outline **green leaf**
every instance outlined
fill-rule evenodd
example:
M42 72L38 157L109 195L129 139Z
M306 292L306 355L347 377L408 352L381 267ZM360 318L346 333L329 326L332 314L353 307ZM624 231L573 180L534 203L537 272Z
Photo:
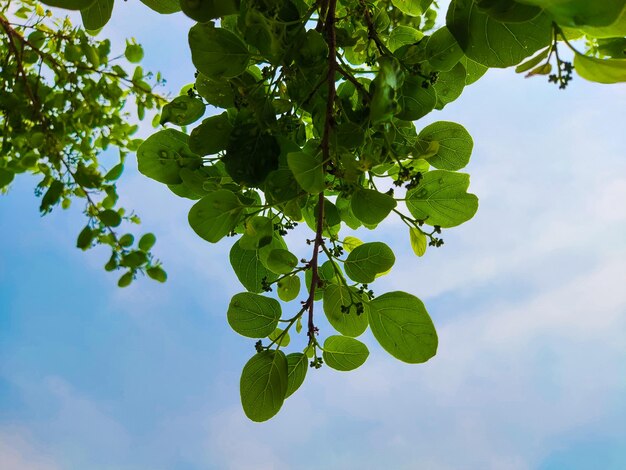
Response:
M202 159L188 148L188 135L173 129L166 129L153 134L142 143L137 151L138 169L143 174L164 184L178 184L182 183L179 173L182 168L195 169L201 167Z
M290 169L299 185L306 191L312 194L316 194L325 190L325 180L323 168L323 159L321 153L311 154L304 152L296 152L287 154L287 162Z
M150 8L162 14L169 14L174 13L180 10L179 0L139 0Z
M323 350L323 358L325 363L330 367L339 371L351 371L363 365L369 355L369 351L365 344L353 338L337 335L327 337L324 343Z
M474 0L453 0L448 10L447 17L447 26L467 56L474 61L489 67L507 67L517 64L540 49L547 46L552 41L552 25L550 16L544 13L528 21L519 23L503 23L492 18L477 7Z
M98 30L105 26L111 17L114 4L114 0L97 0L88 7L84 9L81 9L81 16L84 28L93 31Z
M231 133L233 128L229 120L226 112L221 114L204 119L201 124L192 131L189 138L189 148L195 153L199 155L210 155L215 154L226 149L228 145Z
M293 276L288 276L281 279L277 282L277 293L279 298L285 302L289 302L297 298L300 292L301 286L301 281L298 275L291 275Z
M72 10L81 10L86 9L92 5L96 0L42 0L42 4L43 3L50 6L62 8Z
M190 29L188 38L193 62L198 71L210 78L216 79L236 77L244 72L248 65L250 55L244 43L234 33L222 28L217 28L211 23L198 23Z
M283 249L274 249L269 254L267 261L267 265L270 270L277 274L286 274L291 273L298 263L298 258L293 254L287 250Z
M476 4L479 9L491 17L501 22L515 23L528 21L538 16L543 11L535 5L528 5L511 0L476 0Z
M128 286L132 283L133 279L133 273L129 271L124 274L119 278L118 283L118 287L123 288Z
M405 45L414 44L423 38L424 34L420 31L412 27L401 25L399 25L392 29L387 41L387 45L392 52Z
M422 15L431 3L430 1L418 0L392 0L392 4L402 12L406 15L412 16L416 17Z
M13 180L15 175L14 173L3 168L0 168L0 189L1 189L9 185Z
M328 284L324 290L323 305L324 312L330 324L340 333L345 336L356 337L360 336L366 329L368 324L367 309L362 313L358 315L354 303L361 302L366 305L366 302L354 287L348 287L344 285ZM342 306L344 309L349 308L347 312L342 310Z
M145 233L140 239L138 243L138 246L140 250L147 252L153 247L156 242L156 236L152 233Z
M414 121L423 117L429 113L435 108L437 101L437 96L433 86L424 87L422 78L413 76L409 76L405 80L403 85L399 93L398 100L400 107L400 111L395 115L399 119L409 121Z
M583 78L590 81L606 84L610 84L622 82L626 82L626 59L600 59L579 54L575 54L574 61L574 67L577 73Z
M146 271L149 277L157 281L162 283L166 282L167 278L167 274L166 273L162 268L157 266L158 267L152 267L147 269Z
M363 241L355 237L351 236L346 236L344 239L343 243L343 247L348 253L352 251L357 247L363 244Z
M271 334L276 328L282 312L280 305L275 299L252 293L239 293L232 297L227 312L227 316L228 322L232 329L243 336L254 338L263 338Z
M376 275L389 271L395 262L395 256L392 250L385 244L381 242L365 243L355 248L348 256L345 261L344 266L345 272L353 281L361 283L369 283L375 281Z
M120 214L114 210L109 209L98 212L97 216L104 225L111 227L116 227L120 225L122 221Z
M434 32L429 38L424 52L427 60L434 69L441 71L449 71L460 61L464 54L461 48L454 37L445 25Z
M118 164L113 167L105 174L104 179L108 181L114 181L118 179L122 174L124 170L124 166L121 162L120 164Z
M189 223L193 230L202 238L212 243L216 243L233 230L241 218L244 208L240 201L234 193L228 190L222 189L211 193L199 200L191 209L188 217Z
M463 56L460 61L466 69L466 75L465 82L466 86L470 85L474 83L478 80L487 72L488 68L485 66L464 56Z
M308 363L308 357L302 353L293 353L286 356L288 367L287 390L285 399L291 395L301 386L305 379L309 364Z
M434 168L454 171L465 167L469 162L473 148L473 141L470 135L464 127L457 123L445 121L439 121L425 127L419 134L416 148L418 155L426 153L436 143L435 147L437 150L435 154L431 156L423 156Z
M397 202L392 196L370 189L359 189L353 195L351 201L351 208L354 215L364 224L375 225L383 221L396 206Z
M240 381L240 393L242 406L247 417L253 421L258 422L266 421L276 415L282 406L287 392L288 382L288 365L286 357L282 351L274 350L269 350L258 353L247 362L243 369Z
M405 292L396 291L383 294L370 302L369 318L370 322L370 328L374 336L383 348L393 356L402 361L409 363L421 363L425 362L436 354L438 343L437 334L434 325L423 304L418 298Z
M246 220L245 231L239 242L241 248L249 250L256 250L271 243L273 239L274 227L272 219L264 216L252 216Z
M199 73L196 79L195 86L198 93L201 96L211 105L222 108L227 108L234 107L234 103L235 97L233 88L229 82L225 80L213 79L207 77L203 74Z
M78 236L76 246L82 250L86 250L90 247L92 243L95 238L96 234L89 226L85 226L81 231Z
M523 63L519 65L515 68L515 73L520 73L525 72L535 67L541 62L549 56L550 47L547 47L534 56Z
M427 239L425 234L419 229L414 227L409 227L410 235L410 243L413 250L415 254L419 257L423 256L425 254L427 247Z
M604 0L600 1L580 0L516 0L522 3L532 5L545 9L554 19L561 26L575 27L586 26L603 27L611 25L618 19L624 10L625 6L624 0Z
M229 142L223 162L229 175L238 183L256 187L262 184L270 173L278 168L280 149L278 142L274 136L261 130L257 125L244 125L235 127L231 132Z
M437 96L437 100L436 109L441 110L446 105L456 100L462 93L465 86L466 72L464 67L461 63L457 63L450 71L439 73L437 81L433 86Z
M284 332L284 330L280 328L276 328L272 333L268 335L268 339L272 341L276 341L276 344L281 347L285 347L289 345L290 341L290 337L288 332Z
M255 293L263 292L263 279L265 278L267 282L272 282L279 277L267 269L263 264L259 254L264 250L248 250L241 248L238 240L231 248L229 257L231 265L237 277L243 286L249 291Z
M160 124L162 125L169 122L179 126L185 126L191 124L199 119L204 115L206 106L200 99L186 95L182 95L175 98L163 107L161 114Z
M180 0L180 7L185 14L197 22L202 23L228 15L234 14L238 12L239 1L231 0Z
M139 63L143 59L144 53L142 46L138 44L127 42L125 50L125 56L128 61L132 63Z
M478 209L478 199L475 195L467 193L469 185L469 175L461 173L456 173L443 170L434 170L424 174L420 183L416 188L406 192L406 205L413 216L431 226L439 226L445 228L457 226L472 218Z

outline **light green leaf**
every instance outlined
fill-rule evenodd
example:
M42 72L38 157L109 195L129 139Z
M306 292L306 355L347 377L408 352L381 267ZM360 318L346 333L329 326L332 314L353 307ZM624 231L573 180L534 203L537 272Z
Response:
M268 270L263 264L259 254L264 250L247 250L240 247L239 240L231 248L229 256L230 263L237 277L243 286L249 291L255 293L263 292L263 279L265 278L267 282L272 282L277 279L277 275Z
M182 180L179 175L181 168L195 169L201 167L202 159L188 148L188 135L173 129L166 129L153 134L142 143L137 151L138 169L143 174L164 184L181 184Z
M361 296L355 288L342 285L330 284L325 287L323 301L323 310L330 324L340 333L345 336L356 337L360 336L366 329L368 324L367 308L361 314L357 314L356 308L353 304L357 302L361 302L366 306L366 302ZM342 307L350 309L346 312L342 311Z
M292 275L281 279L277 282L277 293L280 299L285 302L289 302L297 298L300 292L301 286L301 282L300 278L296 275Z
M288 384L288 365L286 357L282 351L268 350L256 354L246 364L243 369L240 381L240 393L242 406L247 417L253 421L258 422L266 421L276 415L282 406L286 395Z
M302 353L293 353L286 356L288 367L288 380L286 396L285 398L287 398L291 395L301 386L305 379L309 364L308 357Z
M427 247L427 239L425 234L419 229L414 227L409 227L410 235L410 243L413 250L415 254L419 257L423 256L425 254Z
M216 27L211 23L198 23L189 30L189 44L191 51L192 61L198 71L210 78L216 79L236 77L246 70L250 56L245 44L233 33L225 29Z
M325 363L330 367L339 371L351 371L363 365L369 355L369 351L365 344L353 338L337 335L327 337L324 343L323 350L323 358Z
M473 141L470 135L464 127L457 123L445 121L439 121L425 127L419 134L416 149L421 158L425 158L429 164L438 169L455 171L465 167L469 162L473 148ZM436 153L431 156L420 156L426 153L428 149L433 148L433 143L437 143L436 148Z
M227 312L227 316L228 322L234 331L244 336L252 338L263 338L271 334L276 328L281 315L281 308L279 303L274 299L252 293L239 293L232 297Z
M317 153L313 155L305 152L296 152L287 154L287 162L290 169L299 185L306 191L312 194L316 194L322 192L325 188L325 181L323 169L323 161L321 153Z
M269 244L273 241L274 225L272 219L264 216L252 216L246 220L245 229L244 233L239 242L240 247L247 250L256 250Z
M425 50L425 55L428 61L436 70L443 71L449 71L460 61L464 54L461 48L454 37L445 25L434 32L428 39Z
M387 41L388 47L392 52L405 45L417 43L425 35L420 31L412 27L401 25L399 25L392 29Z
M105 26L111 17L114 4L114 0L96 0L87 8L81 10L81 16L84 28L87 30L95 31Z
M292 253L284 249L274 249L269 254L267 261L267 265L270 270L277 274L287 274L293 271L293 269L298 265L298 258Z
M351 208L354 215L364 224L375 225L383 221L396 206L397 202L392 196L370 189L359 189L353 195L351 201Z
M96 0L42 0L42 3L51 6L72 10L81 10L86 9L92 5Z
M343 247L348 253L355 249L357 247L363 244L363 241L355 237L351 236L346 236L344 239L343 243Z
M355 248L348 256L345 261L344 266L346 273L353 281L361 283L369 283L374 281L377 274L385 273L395 264L395 256L393 252L385 243L379 242L371 242L365 243Z
M456 173L443 170L434 170L424 174L420 183L416 188L406 192L406 205L413 216L418 220L423 220L426 224L445 228L457 226L472 218L478 209L478 199L475 195L467 193L469 182L469 175L461 173Z
M284 332L284 330L280 328L276 328L272 333L268 335L268 339L272 341L276 341L275 345L276 344L281 347L285 347L289 345L290 341L290 337L288 332Z
M228 190L220 189L205 196L196 203L190 210L188 220L193 230L202 238L212 243L216 243L231 232L235 227L241 218L244 208L240 201L234 193Z
M552 24L550 16L544 13L528 21L519 23L503 23L492 18L477 7L474 0L453 0L449 7L446 20L448 27L461 47L469 58L488 67L507 67L517 64L530 55L549 44L552 39Z
M574 68L578 74L583 78L590 81L606 84L610 84L622 82L626 82L626 59L600 59L579 54L575 54L574 61Z
M402 361L410 363L421 363L425 362L436 354L438 343L437 334L434 325L423 304L418 298L405 292L396 291L383 294L371 301L369 314L370 328L374 336L383 348L393 356Z

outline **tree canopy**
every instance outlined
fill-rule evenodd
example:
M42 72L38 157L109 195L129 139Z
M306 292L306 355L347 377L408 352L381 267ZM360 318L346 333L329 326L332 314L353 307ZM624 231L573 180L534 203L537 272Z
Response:
M326 365L341 372L356 369L366 362L370 351L358 338L368 329L386 352L406 363L425 363L437 353L437 331L422 301L407 292L373 292L372 283L392 270L396 258L393 249L382 241L362 242L353 232L359 229L372 230L392 216L406 224L407 240L417 257L443 245L442 231L470 221L478 209L478 198L469 191L470 177L461 171L470 161L474 141L461 124L441 120L423 127L418 122L434 110L443 109L490 68L514 67L527 76L543 76L563 90L576 73L584 79L607 84L626 81L626 0L591 2L579 0L452 0L442 21L437 1L421 0L141 0L148 7L162 14L185 14L197 22L187 34L192 61L197 71L180 95L166 100L154 91L164 80L142 69L143 49L133 41L127 41L122 63L111 52L110 42L96 35L112 16L114 0L43 0L46 5L80 11L83 27L79 29L32 0L8 1L0 13L0 78L4 92L0 96L0 126L3 130L0 157L0 188L6 190L17 174L27 172L40 176L41 213L83 200L87 222L77 237L78 249L107 244L113 252L104 269L122 271L118 284L124 288L142 272L163 283L167 275L151 252L156 239L151 232L136 238L124 228L140 220L133 212L117 206L116 180L122 176L126 156L135 153L140 173L167 186L174 195L194 201L187 218L193 232L211 244L231 237L230 263L244 290L232 297L225 317L234 331L255 341L256 352L243 368L239 389L244 413L255 422L269 420L304 382L308 370ZM155 133L143 141L132 137L147 110L158 110ZM105 169L100 154L111 146L119 149L119 161ZM307 347L286 354L292 334L304 334ZM318 330L315 316L322 312L336 333ZM311 256L300 260L292 251L297 243L309 245ZM303 238L289 234L300 223L311 233Z

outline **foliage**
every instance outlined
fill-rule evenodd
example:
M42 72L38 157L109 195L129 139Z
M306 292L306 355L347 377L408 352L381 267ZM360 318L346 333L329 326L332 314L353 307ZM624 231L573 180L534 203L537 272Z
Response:
M245 291L232 297L226 318L237 333L256 340L256 352L244 367L241 379L241 400L246 415L255 422L270 419L305 379L308 365L316 369L324 365L343 372L362 366L370 352L357 338L369 328L381 347L403 362L423 363L436 354L438 343L435 327L421 300L403 291L375 295L370 285L391 270L396 260L392 248L380 241L364 243L352 235L340 235L345 228L374 230L389 217L398 217L407 227L407 241L417 256L443 244L442 229L455 227L471 219L478 209L478 198L469 192L469 176L461 171L469 162L474 142L460 123L436 122L418 130L414 122L454 101L490 67L511 67L528 76L546 75L561 88L566 88L574 69L585 79L605 83L626 82L626 1L587 2L580 0L452 0L443 26L436 26L437 3L425 0L141 0L159 13L182 12L197 21L188 36L192 60L197 70L194 85L162 108L161 125L187 126L207 117L189 133L168 126L142 142L137 151L140 172L168 186L174 194L196 201L189 213L189 224L198 235L212 244L234 236L229 260ZM44 0L47 4L80 10L86 27L102 28L110 16L112 0ZM311 250L311 257L299 260L292 245L300 241L287 233L303 221L313 233L304 239ZM323 332L326 340L320 341L315 305L320 302L329 323L339 334ZM302 352L284 353L292 334L304 330L307 344ZM562 56L563 46L574 53L573 65ZM121 139L120 148L132 150L129 141ZM20 67L19 54L13 53L14 67ZM89 73L101 73L93 63ZM115 129L127 129L117 120Z
M76 244L78 248L86 250L97 244L108 245L112 252L105 268L110 271L123 269L118 285L127 287L140 272L162 282L167 278L165 272L150 251L156 240L153 234L148 233L137 239L130 233L120 232L123 223L138 224L140 220L137 215L118 206L118 197L115 182L123 174L126 155L137 150L141 141L132 137L138 127L123 109L126 101L135 100L138 116L142 117L146 109L152 109L163 103L163 99L152 93L152 86L145 81L150 74L145 74L139 65L132 73L122 66L119 59L110 58L110 40L96 41L80 28L74 28L68 20L50 20L51 14L33 2L23 0L10 21L7 16L0 15L0 98L0 127L2 131L2 143L0 149L0 190L6 189L17 174L31 173L40 179L34 192L41 197L40 211L44 215L60 204L66 210L75 198L84 200L87 224L79 233ZM111 147L117 147L120 159L107 171L103 169L99 157ZM143 55L141 46L129 41L124 54L129 63L138 63ZM88 16L82 15L86 23Z

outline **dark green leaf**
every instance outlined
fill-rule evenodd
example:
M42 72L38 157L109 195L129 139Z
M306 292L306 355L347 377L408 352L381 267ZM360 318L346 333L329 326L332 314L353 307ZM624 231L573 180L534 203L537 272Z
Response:
M81 9L81 16L84 28L93 31L98 30L104 26L105 26L111 17L114 4L114 0L97 0L88 7L84 9Z
M191 124L199 119L204 115L205 109L205 105L200 99L186 95L182 95L175 98L163 107L161 115L160 124L162 125L169 122L179 126L185 126Z
M215 154L226 149L228 145L232 128L226 112L221 114L204 119L201 124L192 131L189 138L189 146L191 151L199 155L210 155Z
M367 189L359 189L353 195L351 201L351 208L354 215L364 224L375 225L383 221L396 206L397 202L393 197L375 190Z

